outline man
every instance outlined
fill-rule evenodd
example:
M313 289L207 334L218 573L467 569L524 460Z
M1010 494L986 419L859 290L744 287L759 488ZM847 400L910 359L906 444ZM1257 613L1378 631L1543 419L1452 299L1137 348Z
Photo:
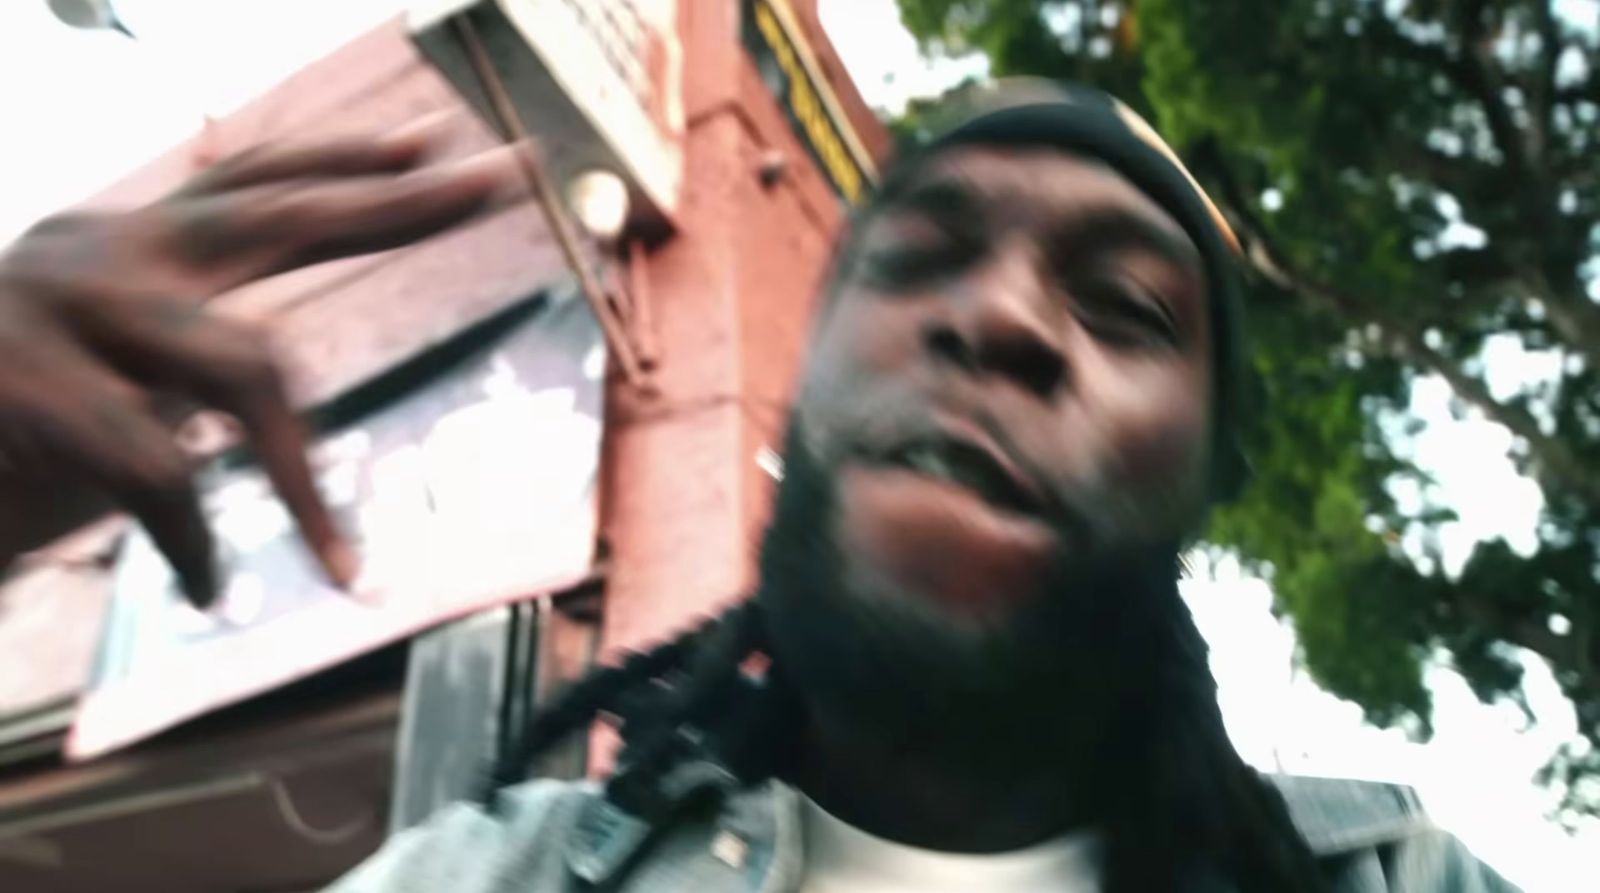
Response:
M1408 792L1377 785L1262 778L1239 759L1224 732L1202 641L1178 595L1179 557L1213 501L1226 498L1242 477L1232 438L1241 352L1231 281L1231 236L1197 187L1146 126L1104 95L1079 88L1029 96L977 115L897 166L841 242L791 423L783 479L754 598L700 628L580 681L523 730L482 804L458 806L400 837L334 888L341 893L567 891L894 893L901 891L1490 891L1511 889L1423 819ZM532 756L602 717L621 725L619 770L602 785L521 781Z

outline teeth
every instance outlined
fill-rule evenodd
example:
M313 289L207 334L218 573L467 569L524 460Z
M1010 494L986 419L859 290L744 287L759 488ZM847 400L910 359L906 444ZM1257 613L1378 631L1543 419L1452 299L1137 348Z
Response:
M922 445L910 448L900 455L899 460L906 466L927 476L954 483L972 490L992 502L999 504L1010 504L1014 502L1013 489L1009 483L999 478L996 471L959 453L953 453L937 446Z
M908 452L905 461L908 466L928 476L958 484L987 497L994 496L994 488L988 474L955 456L935 447L917 447Z

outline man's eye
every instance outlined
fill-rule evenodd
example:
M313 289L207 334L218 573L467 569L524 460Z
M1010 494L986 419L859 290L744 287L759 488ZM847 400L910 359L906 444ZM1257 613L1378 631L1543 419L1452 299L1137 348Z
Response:
M1130 346L1176 347L1180 340L1177 325L1162 301L1140 284L1118 277L1096 279L1080 283L1071 289L1079 313L1085 326L1098 336L1114 344Z
M916 237L885 238L868 244L861 258L860 269L862 277L872 283L886 287L906 287L930 283L965 270L981 253L982 249L977 240L961 238L951 233Z

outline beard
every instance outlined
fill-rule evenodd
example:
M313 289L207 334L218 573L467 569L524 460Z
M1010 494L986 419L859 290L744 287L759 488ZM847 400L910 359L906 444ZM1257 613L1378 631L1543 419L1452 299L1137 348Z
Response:
M837 485L833 474L808 450L799 419L792 419L774 517L762 545L760 601L765 612L774 671L797 690L808 710L925 758L950 762L968 773L1027 771L1033 764L1059 763L1065 752L1085 754L1110 740L1114 712L1139 702L1139 694L1183 648L1172 639L1174 610L1188 616L1176 590L1178 543L1138 543L1100 548L1092 555L1060 554L1029 592L1007 599L1007 611L981 617L960 613L918 593L901 590L855 558L838 540Z

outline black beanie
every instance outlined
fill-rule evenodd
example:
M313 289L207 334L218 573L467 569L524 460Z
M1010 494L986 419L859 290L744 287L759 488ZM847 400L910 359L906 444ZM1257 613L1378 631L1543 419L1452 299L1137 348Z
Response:
M1217 436L1213 493L1218 500L1232 499L1246 478L1244 461L1236 437L1243 410L1248 369L1236 273L1238 242L1224 218L1173 152L1146 121L1108 94L1085 86L1050 81L1008 80L981 88L956 123L898 159L877 191L879 197L893 194L916 169L945 150L960 146L1044 146L1099 160L1118 172L1173 216L1199 250L1208 280L1208 302L1214 345L1214 423Z

